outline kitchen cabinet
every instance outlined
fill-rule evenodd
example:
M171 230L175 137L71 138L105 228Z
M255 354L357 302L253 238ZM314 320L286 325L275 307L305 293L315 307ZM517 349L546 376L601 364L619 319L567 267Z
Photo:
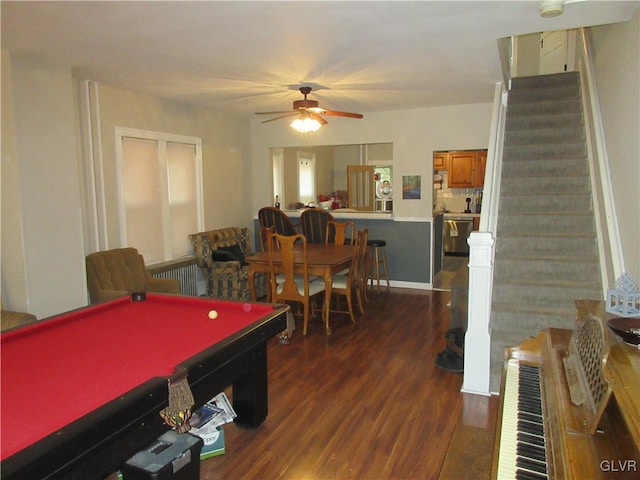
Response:
M449 152L448 159L449 166L448 173L448 184L449 188L459 188L474 187L476 180L475 173L476 169L477 155L477 151L456 151L452 152Z
M433 157L433 169L436 171L447 170L447 158L448 152L434 152Z
M487 150L459 150L461 151L434 152L434 169L439 170L435 165L444 164L448 173L448 188L482 188L484 184L484 179L486 164Z
M487 156L487 150L480 150L478 153L479 158L476 164L475 187L483 187L486 168Z

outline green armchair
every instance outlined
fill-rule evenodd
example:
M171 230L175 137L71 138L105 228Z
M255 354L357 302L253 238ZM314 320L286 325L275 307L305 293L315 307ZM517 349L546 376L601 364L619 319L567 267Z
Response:
M242 227L230 227L221 229L208 231L188 235L193 246L197 264L201 270L207 286L207 296L231 300L251 301L248 279L248 267L243 258L252 254L249 229ZM265 297L267 293L267 275L259 273L254 276L257 299Z
M135 292L145 292L168 293L176 294L180 293L180 284L178 280L152 277L146 269L143 257L138 252L135 248L127 247L92 253L86 257L87 284L91 303L96 303L114 299Z

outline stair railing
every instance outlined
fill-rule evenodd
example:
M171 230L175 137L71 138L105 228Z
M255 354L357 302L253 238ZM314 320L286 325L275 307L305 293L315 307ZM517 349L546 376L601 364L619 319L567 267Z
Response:
M624 263L623 252L620 238L604 131L593 64L588 30L584 28L578 30L578 39L576 47L576 69L580 71L583 107L588 155L590 165L594 212L598 242L602 287L604 296L608 287L613 287L617 278L624 273Z
M498 209L507 98L507 92L502 83L497 83L494 92L494 101L483 193L483 200L479 226L479 230L472 232L468 240L470 248L469 263L468 319L465 341L463 392L485 395L490 395L490 354L491 342L489 325L493 282L493 268Z

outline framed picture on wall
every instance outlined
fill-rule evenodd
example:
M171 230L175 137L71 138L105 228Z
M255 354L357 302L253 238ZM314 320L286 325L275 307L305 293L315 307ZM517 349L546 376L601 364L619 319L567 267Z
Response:
M402 176L402 199L421 199L421 175L412 175L410 176Z

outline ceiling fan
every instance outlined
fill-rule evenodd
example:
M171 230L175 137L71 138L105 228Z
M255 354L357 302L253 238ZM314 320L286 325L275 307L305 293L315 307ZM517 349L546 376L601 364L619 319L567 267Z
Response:
M297 117L291 125L295 129L303 132L314 131L328 123L321 115L339 116L359 119L363 118L363 114L338 111L325 109L319 106L319 101L307 99L307 95L312 91L312 87L308 86L302 86L298 89L304 96L304 100L297 100L293 102L293 109L288 111L256 112L259 115L281 115L261 122L265 123L292 116Z

